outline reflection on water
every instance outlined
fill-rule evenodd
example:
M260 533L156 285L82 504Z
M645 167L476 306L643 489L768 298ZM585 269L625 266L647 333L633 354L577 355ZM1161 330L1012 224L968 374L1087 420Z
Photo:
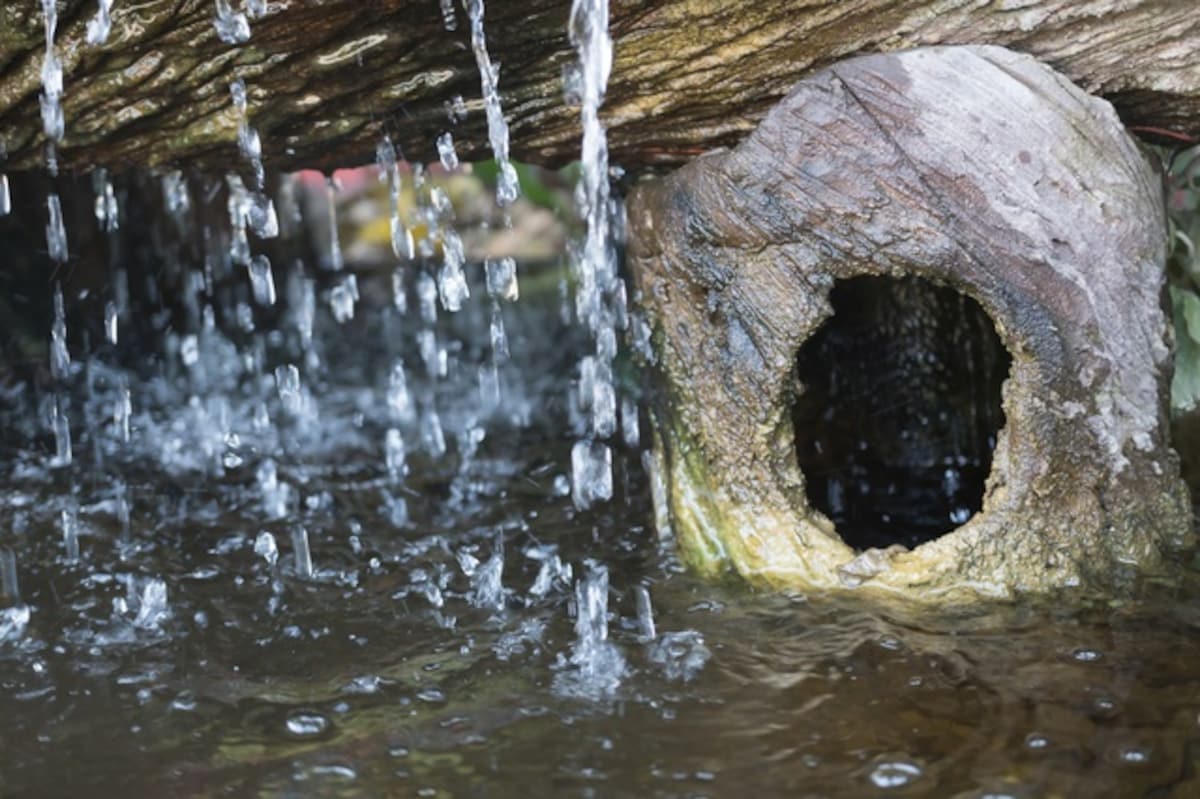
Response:
M0 619L0 795L94 796L718 796L734 794L822 796L1195 796L1200 786L1200 591L1162 588L1143 601L1077 610L1004 608L955 616L906 616L844 599L756 594L739 585L708 584L683 573L653 531L637 451L617 453L613 502L574 511L569 484L572 409L569 377L581 335L561 326L555 301L528 301L507 316L512 361L502 374L505 402L483 411L470 341L486 341L491 307L473 286L474 304L436 328L450 348L444 379L408 374L412 412L397 417L394 360L420 363L411 322L379 309L315 335L325 366L300 382L232 374L223 338L200 336L192 369L105 373L99 360L76 374L68 397L78 433L73 468L51 468L53 442L14 396L6 416L8 441L0 519L0 581L6 609ZM134 381L130 445L118 425L84 425L81 420L109 418L128 381ZM439 414L446 456L422 434L431 407ZM387 441L406 441L403 468ZM280 424L255 424L262 411ZM73 534L77 558L63 544Z

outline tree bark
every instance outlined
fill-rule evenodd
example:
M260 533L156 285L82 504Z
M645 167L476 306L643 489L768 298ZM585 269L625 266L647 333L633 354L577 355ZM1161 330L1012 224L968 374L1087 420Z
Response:
M116 0L108 43L98 47L86 44L87 21L97 12L95 0L61 0L56 48L64 65L66 136L58 150L59 164L68 169L125 165L225 168L236 159L236 119L227 84L241 76L249 87L249 119L261 135L268 169L353 165L369 160L385 132L410 160L435 159L435 136L451 129L464 159L490 158L467 14L455 4L455 30L447 30L437 0L274 0L263 18L251 20L252 35L244 45L225 44L216 35L212 0L152 0L137 4ZM966 0L614 0L612 10L615 62L604 111L613 162L628 167L683 163L701 152L740 141L799 78L849 55L937 44L989 43L1036 55L1090 92L1111 100L1127 125L1160 129L1185 137L1200 137L1200 17L1192 0L1007 0L991 3ZM490 2L486 10L487 49L502 67L499 82L516 158L552 166L574 159L578 151L578 112L563 102L563 74L576 60L567 36L568 0ZM45 161L39 102L45 43L40 3L23 0L0 7L0 143L8 152L6 169L36 168ZM455 126L448 117L447 104L460 95L470 112Z

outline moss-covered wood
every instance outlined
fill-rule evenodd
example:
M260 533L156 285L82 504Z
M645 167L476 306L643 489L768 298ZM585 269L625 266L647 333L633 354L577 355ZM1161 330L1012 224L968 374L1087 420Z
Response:
M85 44L87 23L97 10L95 0L61 0L56 46L64 65L66 135L58 157L64 168L128 165L227 166L235 161L236 121L227 86L238 76L249 86L251 120L261 135L268 168L345 165L370 159L380 135L387 131L410 159L433 159L435 136L452 129L463 158L489 158L477 67L471 50L467 14L455 3L455 31L447 30L437 0L272 0L244 45L225 44L216 36L213 0L156 0L114 3L112 33L103 47ZM1116 0L967 3L956 0L613 0L612 21L616 60L605 109L614 162L628 166L684 162L701 152L740 141L801 76L852 54L952 43L994 43L1034 54L1089 91L1111 99L1126 123L1200 135L1200 17L1193 3L1176 0ZM563 74L575 60L567 36L569 0L492 0L486 7L487 48L501 66L500 85L516 158L553 165L577 157L578 112L563 103ZM0 3L0 142L8 151L7 169L36 168L45 158L39 107L44 41L40 1ZM447 103L461 95L470 113L456 126L448 118Z

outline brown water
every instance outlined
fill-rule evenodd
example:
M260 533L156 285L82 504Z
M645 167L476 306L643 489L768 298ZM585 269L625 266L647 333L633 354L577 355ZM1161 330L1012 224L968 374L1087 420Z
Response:
M184 398L229 396L234 419L255 389L203 389L166 367L137 379L134 448L114 455L102 431L78 435L72 468L47 469L48 438L31 427L20 396L9 397L0 544L16 553L22 600L33 609L26 632L0 646L0 796L715 796L1190 797L1200 793L1200 589L1148 586L1141 601L1037 609L1017 606L938 614L903 613L848 599L761 594L737 584L711 584L684 573L651 528L646 483L636 450L618 454L615 500L582 514L573 510L565 481L571 443L567 397L577 336L561 326L553 302L527 302L508 317L514 359L502 408L479 414L469 349L487 315L468 311L438 325L453 347L449 377L437 388L450 454L434 460L413 449L403 486L388 481L378 447L381 428L361 392L378 389L394 348L386 312L376 311L324 338L320 425L279 434L278 479L293 486L285 518L270 519L256 472L262 442L246 439L219 475L202 445L211 422ZM609 638L626 667L591 685L577 677L574 593L589 558L609 569ZM64 563L61 522L73 488L80 526L80 562ZM291 534L301 523L309 533L314 576L297 575ZM498 534L503 546L502 594L472 577L496 553ZM126 483L133 518L124 535L112 497L116 475ZM574 569L533 590L539 570L552 552ZM638 586L650 590L656 637L639 625ZM260 531L273 533L280 553L274 566L253 550ZM90 369L96 397L113 378L96 360ZM223 356L201 347L210 387ZM145 592L156 577L166 585L165 606ZM393 515L395 496L407 500L407 519Z

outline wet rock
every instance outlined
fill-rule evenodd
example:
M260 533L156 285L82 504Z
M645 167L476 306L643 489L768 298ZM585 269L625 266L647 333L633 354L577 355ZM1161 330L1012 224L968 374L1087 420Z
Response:
M1165 553L1191 543L1190 508L1167 433L1167 392L1171 366L1168 326L1161 307L1165 224L1160 180L1106 103L1088 95L1036 59L991 46L929 49L851 59L801 81L739 148L704 155L666 178L638 186L629 203L630 262L653 334L664 389L655 409L658 519L672 526L687 560L704 572L734 571L768 585L888 592L922 600L1012 595L1080 585L1110 586L1134 565L1150 571L1162 566ZM836 282L869 275L921 278L975 299L990 318L1012 362L1003 390L1004 427L998 432L980 510L958 527L911 550L899 545L855 552L806 494L791 410L805 386L797 384L797 352L831 317L830 292Z

